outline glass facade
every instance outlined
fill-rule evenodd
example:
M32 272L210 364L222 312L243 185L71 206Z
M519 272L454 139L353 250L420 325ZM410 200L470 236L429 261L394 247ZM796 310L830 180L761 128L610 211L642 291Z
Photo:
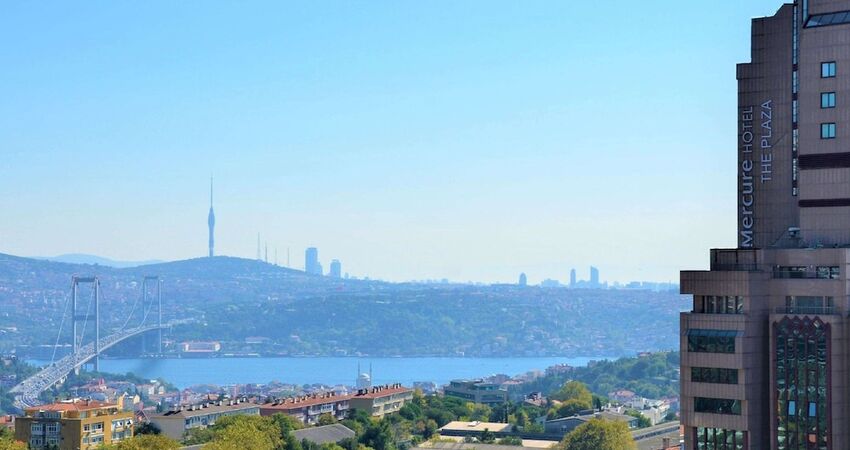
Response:
M743 314L743 308L744 298L740 296L694 296L694 305L693 312L707 314Z
M729 430L714 428L700 428L696 429L695 441L697 450L746 450L746 432L735 430Z
M830 362L828 356L829 351L830 327L817 318L786 317L773 325L775 333L775 389L777 401L777 450L827 450L830 438L829 421L829 378Z
M839 266L817 266L816 270L816 274L817 278L822 279L839 279L840 271Z
M805 25L808 28L832 25L838 25L850 23L850 11L842 11L840 12L814 15L810 16Z
M691 367L691 381L694 382L712 383L719 384L738 384L738 370L734 369L695 367Z
M788 314L833 314L835 311L833 298L824 296L786 296L786 307L783 313Z
M694 400L694 408L695 412L728 415L741 415L741 401L736 399L721 399L717 398L695 397Z
M735 339L737 335L737 331L731 330L718 330L690 329L687 336L688 340L688 351L700 353L735 353Z

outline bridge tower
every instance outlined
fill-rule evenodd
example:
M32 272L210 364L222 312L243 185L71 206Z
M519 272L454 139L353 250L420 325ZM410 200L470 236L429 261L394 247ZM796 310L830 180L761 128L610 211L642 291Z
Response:
M97 277L82 277L74 276L72 282L72 301L71 312L73 327L72 342L73 340L73 352L75 360L83 344L82 340L84 336L88 320L93 317L95 333L94 346L95 353L94 362L94 370L99 371L100 334L99 323L99 313L100 285ZM78 297L80 284L87 284L92 286L93 294L94 298L89 303L85 312L78 311ZM78 322L82 322L83 326L78 338ZM90 313L91 305L93 300L94 314Z
M150 297L152 302L155 302L157 309L157 323L158 327L157 334L157 355L162 355L162 279L158 276L145 276L143 282L142 291L143 289L143 308L148 304L148 300ZM149 288L149 284L152 285L153 289Z

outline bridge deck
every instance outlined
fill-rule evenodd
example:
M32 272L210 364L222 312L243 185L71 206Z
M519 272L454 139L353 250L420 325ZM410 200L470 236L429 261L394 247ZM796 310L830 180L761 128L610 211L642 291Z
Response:
M80 348L78 353L69 355L43 368L39 372L12 388L9 392L16 394L15 406L22 410L39 404L39 394L60 381L72 371L86 363L95 357L94 341ZM160 328L158 325L150 325L121 331L100 339L100 351L102 352L120 342L133 336ZM163 324L162 328L167 327Z

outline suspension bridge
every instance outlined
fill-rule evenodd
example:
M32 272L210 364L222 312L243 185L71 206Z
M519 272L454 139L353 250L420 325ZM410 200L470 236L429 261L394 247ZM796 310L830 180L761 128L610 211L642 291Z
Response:
M141 295L136 298L128 316L122 326L101 338L100 307L102 295L99 278L95 277L76 277L72 279L71 293L66 299L51 362L43 367L39 372L21 382L9 391L15 395L15 406L21 410L40 404L39 395L48 388L63 382L72 371L76 373L86 364L91 362L95 371L99 371L99 357L102 352L127 339L150 332L157 332L157 354L162 354L162 329L183 321L173 321L166 324L162 324L162 280L155 276L145 276L141 285ZM65 322L69 317L71 322L72 352L57 360L56 351L59 346ZM90 295L86 303L80 294L81 286L88 286ZM92 327L94 336L90 338L90 342L85 342L86 329ZM141 322L130 325L134 316L141 316ZM137 307L140 307L139 314L135 314ZM66 314L70 306L70 315ZM155 316L150 316L155 309Z

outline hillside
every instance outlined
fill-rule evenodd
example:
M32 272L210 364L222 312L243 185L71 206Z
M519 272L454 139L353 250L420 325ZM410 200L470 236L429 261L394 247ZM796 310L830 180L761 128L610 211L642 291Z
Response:
M688 304L679 294L642 291L575 290L504 285L493 286L401 284L359 280L337 280L319 277L253 260L225 257L203 258L120 269L102 266L59 263L0 254L0 334L0 352L16 349L24 354L36 354L37 347L54 343L73 274L100 276L104 328L120 326L141 294L139 284L144 275L158 275L164 279L164 319L193 319L192 323L173 328L166 336L171 340L220 340L225 351L286 355L361 355L401 356L424 355L509 356L619 356L647 350L675 349L678 344L678 312ZM136 307L131 324L141 320L143 311ZM69 342L69 333L63 333L62 341Z

